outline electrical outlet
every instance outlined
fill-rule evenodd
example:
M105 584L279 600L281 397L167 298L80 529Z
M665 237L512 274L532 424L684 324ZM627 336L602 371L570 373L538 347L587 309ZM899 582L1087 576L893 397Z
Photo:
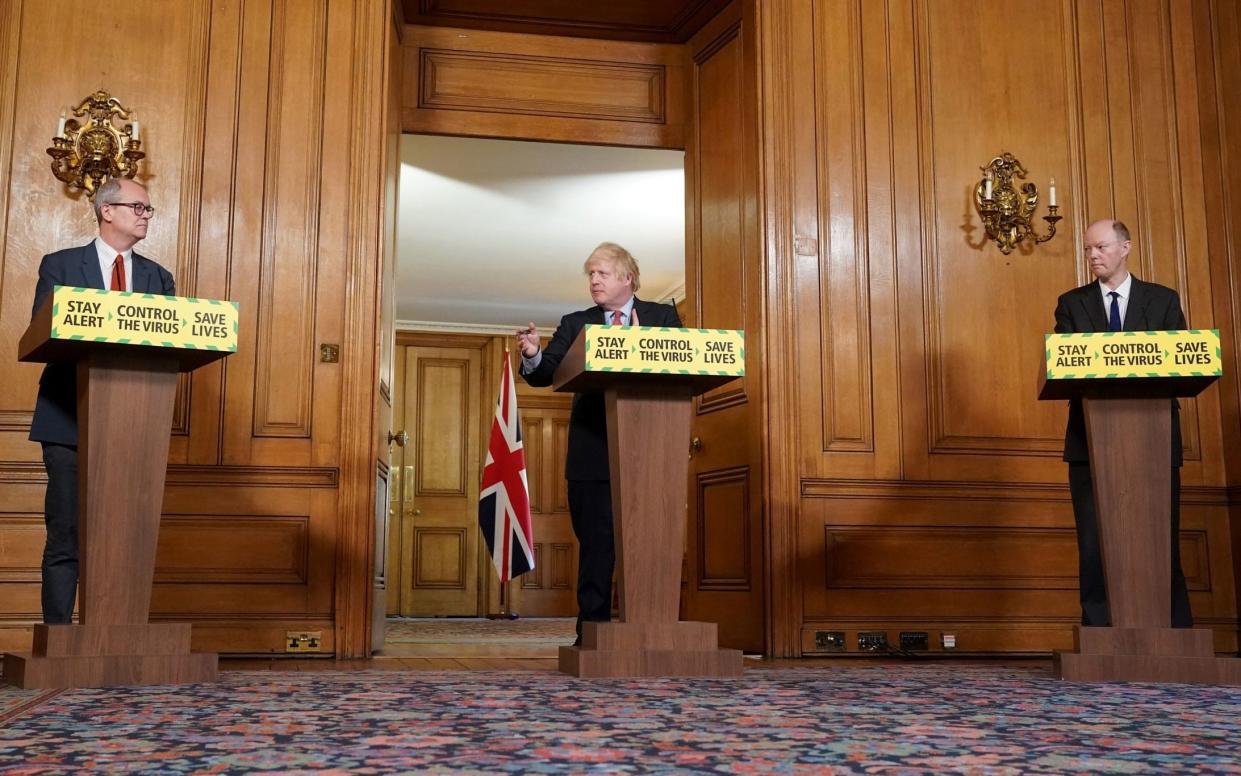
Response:
M815 635L815 642L816 650L841 652L846 650L846 646L845 633L840 631L817 631Z
M322 643L322 631L306 632L291 632L286 632L285 651L290 653L305 652L320 652Z
M911 652L922 652L929 651L929 637L927 632L900 632L899 637L900 650Z
M941 645L944 650L955 650L957 646L956 634L945 632L941 634Z
M858 650L865 652L887 652L888 648L887 632L858 632Z

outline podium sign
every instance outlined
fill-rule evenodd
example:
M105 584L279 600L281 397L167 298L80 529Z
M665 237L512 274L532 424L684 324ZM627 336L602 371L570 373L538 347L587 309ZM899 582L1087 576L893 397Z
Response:
M238 339L238 307L236 302L60 286L53 290L50 329L50 339L236 352Z
M1100 398L1112 399L1129 398L1184 397L1196 395L1222 375L1222 359L1218 330L1201 330L1129 332L1104 332L1045 335L1045 352L1040 377L1039 399Z
M739 330L678 328L589 324L583 328L585 365L585 372L663 374L744 377L744 332Z
M1046 334L1046 376L1047 380L1066 379L1198 377L1223 375L1219 331L1203 330Z
M217 360L237 350L238 309L236 303L58 286L43 301L19 343L18 354L21 361L77 364L79 593L77 624L35 624L31 652L5 654L3 680L24 688L53 688L198 682L216 679L217 655L192 652L190 624L150 623L150 599L178 374ZM108 464L123 460L123 468Z

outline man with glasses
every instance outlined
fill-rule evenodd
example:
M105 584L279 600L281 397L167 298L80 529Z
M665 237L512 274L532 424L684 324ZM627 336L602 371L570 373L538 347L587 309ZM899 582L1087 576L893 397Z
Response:
M29 439L41 443L48 481L45 499L46 540L42 563L42 610L45 623L71 623L78 580L77 406L76 367L74 363L51 363L45 367L40 383ZM93 204L100 235L89 244L44 255L39 270L33 308L36 312L56 285L169 295L176 294L172 275L158 264L133 252L133 247L147 235L148 223L154 212L145 188L131 180L111 178L97 190Z

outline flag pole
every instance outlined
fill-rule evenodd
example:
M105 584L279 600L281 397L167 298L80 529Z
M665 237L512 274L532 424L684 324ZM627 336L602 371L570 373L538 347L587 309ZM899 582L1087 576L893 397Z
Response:
M500 611L496 613L487 615L489 620L515 620L519 618L518 614L511 611L511 578L506 580L501 581L499 590L500 598ZM506 363L511 358L510 343L506 340L504 349Z

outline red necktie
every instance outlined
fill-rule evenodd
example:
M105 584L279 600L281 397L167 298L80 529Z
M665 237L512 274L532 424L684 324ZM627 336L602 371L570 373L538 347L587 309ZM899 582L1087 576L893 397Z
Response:
M113 263L111 277L110 290L117 291L126 291L125 274L123 260L123 256L118 255Z
M619 309L612 312L612 316L611 325L621 325L622 321L622 313Z

